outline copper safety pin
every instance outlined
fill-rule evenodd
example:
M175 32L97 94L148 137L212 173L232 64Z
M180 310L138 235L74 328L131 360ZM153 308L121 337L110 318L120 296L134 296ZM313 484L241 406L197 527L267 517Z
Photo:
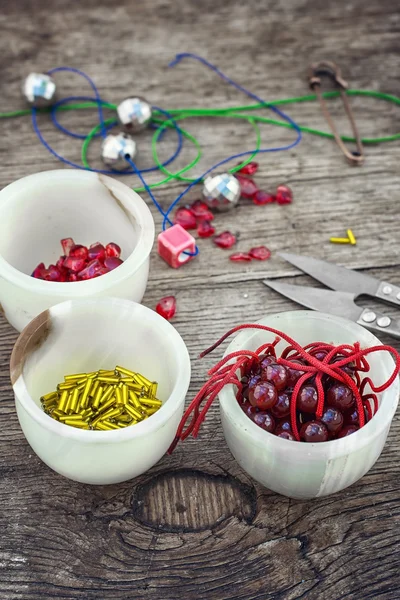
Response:
M347 83L342 77L340 68L335 63L327 61L323 61L313 64L310 68L309 81L311 89L316 93L321 106L322 111L331 129L337 144L350 163L354 165L361 165L364 160L364 152L361 140L345 90L349 87ZM339 90L352 129L353 135L356 140L357 152L352 152L346 147L337 130L321 91L321 74L332 78Z

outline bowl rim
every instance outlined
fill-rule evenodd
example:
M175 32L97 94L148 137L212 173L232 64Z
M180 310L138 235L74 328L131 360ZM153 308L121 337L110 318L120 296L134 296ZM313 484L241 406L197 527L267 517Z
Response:
M0 253L0 276L6 280L19 287L32 292L64 297L68 294L79 297L85 296L89 293L100 293L128 278L139 269L148 258L154 242L155 232L155 227L153 218L149 208L143 199L131 188L122 182L105 175L78 169L57 169L32 174L14 181L0 191L0 219L2 208L12 202L17 194L22 195L25 189L33 185L39 186L42 180L60 182L60 178L74 180L96 180L109 190L111 196L115 198L117 194L131 201L131 208L123 207L135 219L139 226L139 233L136 247L120 266L108 273L96 278L84 281L70 282L74 284L72 290L70 286L66 287L66 282L52 282L36 279L12 266Z
M334 458L348 454L360 449L380 435L384 428L389 426L396 411L399 401L400 380L398 376L391 386L381 394L381 409L384 402L386 410L378 410L373 418L374 422L372 431L372 420L350 436L325 442L307 444L307 451L310 456L314 456L323 450ZM236 400L232 384L224 387L219 394L220 410L224 412L224 417L231 421L232 425L240 429L243 435L251 436L253 442L266 448L271 442L282 450L294 449L299 442L277 437L273 434L262 429L253 422L243 411ZM298 310L296 311L285 311L268 315L254 322L274 327L282 314L295 320L306 318L316 320L333 322L339 327L351 328L357 337L357 331L362 331L364 337L369 337L371 345L383 345L381 341L369 331L357 323L341 317L319 312L307 310ZM247 329L238 333L226 349L224 356L241 348L256 331L255 329ZM390 354L389 358L394 368L395 364L393 358Z
M163 427L183 405L189 387L191 375L191 365L188 350L182 338L174 326L150 308L130 300L108 297L70 300L57 304L36 316L24 329L20 334L13 348L10 361L10 375L16 403L20 403L25 410L39 425L57 435L83 443L117 443L127 441L145 436ZM25 349L32 336L40 330L45 330L52 318L68 319L72 309L80 306L103 305L104 310L109 310L112 304L115 309L115 303L125 309L134 306L137 320L141 320L141 315L145 314L147 320L154 322L161 335L166 336L177 361L177 370L179 374L169 395L158 411L143 421L138 423L133 426L109 431L100 431L84 430L64 425L45 413L35 402L28 391L23 374L23 364L21 364L21 356L26 357Z

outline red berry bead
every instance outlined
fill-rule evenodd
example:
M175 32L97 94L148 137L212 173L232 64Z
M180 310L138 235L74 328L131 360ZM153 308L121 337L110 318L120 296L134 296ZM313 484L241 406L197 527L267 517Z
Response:
M104 261L104 267L108 270L106 271L110 271L116 268L122 264L123 264L123 262L120 258L114 257L106 257Z
M304 373L305 372L298 369L294 369L289 367L287 368L288 374L288 384L292 387L294 387L297 381ZM302 365L303 363L299 360L291 360L291 362L297 364Z
M249 402L244 402L241 406L242 409L248 417L252 418L253 415L258 412L258 409L257 408L252 406Z
M156 312L167 320L172 319L176 312L176 300L174 296L168 296L161 299L158 303L156 307Z
M76 244L72 238L65 238L61 240L61 243L63 250L64 255L68 256L71 248Z
M280 185L277 187L276 194L276 199L277 203L282 205L285 204L289 204L292 202L293 198L292 190L288 187L284 185Z
M220 234L216 236L213 238L213 242L219 247L225 249L232 247L237 241L237 239L235 235L228 231L225 231Z
M200 219L204 219L211 222L214 218L214 214L210 210L207 204L200 200L196 200L191 204L190 208L191 212L195 215L195 217Z
M349 387L341 383L335 383L328 389L327 396L327 403L331 406L335 407L342 411L348 410L350 408L354 405L355 399L353 394Z
M229 256L229 260L233 261L234 262L249 262L253 259L252 258L248 253L239 252L232 254Z
M345 425L354 425L359 426L359 415L358 410L354 407L351 409L346 413L345 412L344 419ZM368 412L366 406L364 406L364 410L365 420L366 424L368 422L369 418Z
M297 408L301 411L307 413L315 413L317 406L318 402L318 398L317 391L315 387L310 385L306 385L301 388L297 401Z
M283 365L275 363L271 363L263 370L262 374L262 378L267 380L274 384L274 385L278 391L282 391L287 385L287 370Z
M249 250L249 255L254 259L262 261L270 258L271 254L270 250L268 249L264 246L258 246L260 247L255 247Z
M278 394L278 398L276 404L271 408L271 412L274 417L278 418L282 418L287 417L290 413L290 402L291 396L284 391Z
M262 373L264 372L267 367L267 366L276 362L276 360L273 356L269 355L260 355L259 357L260 363L259 361L259 365L261 372Z
M82 245L74 245L70 248L69 255L70 257L81 258L85 260L89 259L88 258L88 248Z
M213 225L207 220L201 220L198 225L197 228L197 232L200 237L205 238L211 237L215 233L215 229Z
M352 434L359 430L359 427L356 425L347 425L343 427L339 433L338 432L337 438L342 438Z
M253 180L249 178L242 176L239 174L235 174L235 176L238 180L240 185L241 191L241 196L244 198L252 198L258 190L257 186Z
M277 422L275 433L277 435L282 432L285 431L291 433L292 433L292 428L291 423L289 419L284 419L282 420Z
M85 266L86 264L86 260L81 258L78 258L67 256L67 258L65 259L63 264L64 268L65 268L77 273L81 271Z
M275 387L272 383L265 381L261 381L254 386L254 388L249 388L249 400L252 405L255 406L261 410L266 410L271 408L276 404L278 396L277 391Z
M40 263L34 270L31 275L32 277L40 279L43 279L43 272L45 269L45 267L44 263Z
M328 431L324 423L317 421L309 421L302 426L300 432L300 436L304 441L309 443L324 442L328 440Z
M194 213L189 208L181 207L176 211L174 221L175 224L178 224L186 230L196 229L197 222L196 221L196 217Z
M96 259L102 261L104 260L106 255L104 246L98 242L96 242L89 247L88 252L88 259L89 261L96 260Z
M252 161L247 164L237 171L237 173L247 175L254 175L257 171L259 167L258 163L254 161Z
M324 423L330 434L334 435L338 433L341 428L342 428L344 420L343 414L336 408L327 406L324 410L323 417L322 415L321 421Z
M121 250L120 246L113 242L108 243L105 248L106 257L115 258L119 258L121 254Z
M253 196L252 197L254 204L259 205L264 205L272 203L276 201L276 197L268 192L266 192L262 190L257 190Z
M271 433L275 430L275 421L268 411L259 411L250 415L250 417L258 426L267 431Z
M277 434L276 435L281 438L292 441L296 441L294 435L291 433L287 431L282 431Z

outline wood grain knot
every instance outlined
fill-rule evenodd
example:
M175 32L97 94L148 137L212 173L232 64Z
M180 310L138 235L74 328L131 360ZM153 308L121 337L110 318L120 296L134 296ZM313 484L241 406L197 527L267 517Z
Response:
M182 469L159 474L134 490L133 501L133 512L136 520L149 527L168 532L197 531L211 529L223 521L233 516L248 523L252 522L256 513L256 492L251 486L244 484L230 475L215 475L196 470Z

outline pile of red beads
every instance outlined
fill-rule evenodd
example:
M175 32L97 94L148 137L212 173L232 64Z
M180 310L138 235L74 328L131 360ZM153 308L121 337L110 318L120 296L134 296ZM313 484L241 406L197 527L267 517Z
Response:
M211 222L215 217L207 205L207 204L200 200L195 200L190 206L178 208L175 214L174 223L181 225L184 229L189 230L197 229L198 236L205 238L210 237L215 234L215 229Z
M241 194L243 198L252 199L253 203L259 206L269 204L276 202L282 205L291 203L293 199L293 194L291 189L285 185L279 185L276 189L275 194L259 189L257 185L250 175L254 175L257 171L259 166L258 163L253 161L249 163L235 173L235 176L239 181L241 188Z
M231 330L212 346L200 354L200 358L212 351L230 335L242 329L260 329L277 335L274 342L264 344L253 352L245 349L234 352L226 356L209 371L210 378L203 386L191 403L183 416L175 440L170 449L171 453L179 440L183 440L191 434L196 437L209 408L224 386L231 384L237 388L236 399L243 411L254 423L267 432L291 441L316 442L334 441L354 433L372 419L379 407L377 394L387 389L398 376L400 369L400 356L393 347L381 345L362 349L357 341L354 345L343 344L338 346L326 343L316 342L303 347L284 333L261 324L245 324ZM376 386L367 374L371 369L366 357L370 354L383 351L393 353L396 365L391 377L382 385ZM288 344L278 358L276 354L276 345L283 340ZM205 401L204 407L200 410L200 405Z
M101 276L113 270L123 263L120 257L121 249L116 243L111 242L104 246L101 243L97 242L87 247L83 245L76 244L72 238L66 238L61 240L61 244L63 253L55 264L51 264L46 268L42 262L33 270L32 277L46 281L61 282L72 282L86 280Z

